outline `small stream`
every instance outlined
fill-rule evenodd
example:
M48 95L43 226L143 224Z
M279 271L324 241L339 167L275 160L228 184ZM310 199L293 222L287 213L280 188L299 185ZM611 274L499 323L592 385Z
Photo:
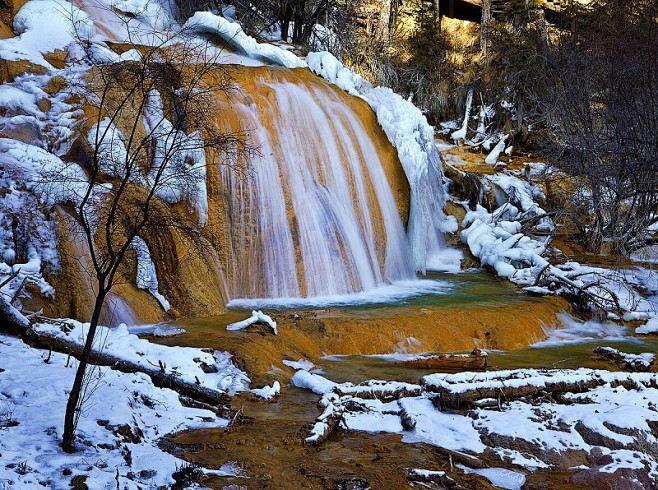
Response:
M274 402L258 401L250 394L242 394L233 398L232 407L241 411L242 421L234 424L231 430L218 429L191 431L178 436L175 441L184 458L210 468L218 468L227 462L236 461L244 470L247 478L214 477L202 482L213 489L233 484L249 488L358 488L359 479L367 480L371 488L410 488L406 478L406 468L447 470L451 456L444 450L424 444L405 444L394 434L369 434L340 432L318 447L302 444L310 426L320 412L317 407L318 395L285 384ZM549 331L549 338L537 345L513 351L488 351L488 369L541 368L589 368L612 369L609 363L593 358L592 351L597 346L610 346L629 353L658 352L658 337L636 337L631 329L610 323L577 322L564 313L557 316L555 323L567 328ZM426 294L390 303L324 308L316 311L317 317L341 317L348 323L363 318L384 317L407 310L453 308L473 309L473 313L500 305L522 304L542 300L523 293L486 273L469 273L454 275L436 273L431 276L432 280L444 282L449 286L445 294ZM370 379L380 379L416 382L430 371L405 367L390 361L409 357L402 353L393 355L328 355L312 360L325 376L333 381L358 383ZM223 331L223 325L249 315L249 311L232 309L221 317L180 322L174 325L188 329L188 334L165 339L165 343L198 344L201 338L212 345L212 337L207 335L209 324ZM569 488L570 473L538 472L528 476L526 488L544 488L543 483L564 481L564 488ZM474 480L473 488L489 488L479 480ZM257 335L243 332L238 335ZM292 310L278 311L289 314Z

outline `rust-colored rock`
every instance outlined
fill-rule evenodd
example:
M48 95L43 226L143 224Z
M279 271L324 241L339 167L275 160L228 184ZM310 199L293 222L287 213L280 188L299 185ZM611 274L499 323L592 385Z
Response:
M61 69L65 67L68 54L65 50L56 50L52 52L43 55L44 59L54 67L58 69Z
M13 82L15 78L26 73L43 74L47 72L47 68L43 66L36 64L26 60L12 60L0 59L0 84L9 83Z
M51 78L42 89L49 95L52 96L59 92L67 87L68 83L64 77L58 75Z
M11 28L4 22L0 20L0 39L8 39L12 37L14 37L14 35Z

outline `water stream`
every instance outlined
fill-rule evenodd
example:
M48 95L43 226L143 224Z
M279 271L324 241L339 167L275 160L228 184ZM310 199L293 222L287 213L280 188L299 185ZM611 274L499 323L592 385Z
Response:
M450 457L444 450L423 444L403 444L397 434L338 433L319 447L303 445L309 426L320 413L316 405L319 396L284 383L281 394L272 402L259 401L248 395L241 395L233 399L233 409L239 409L246 419L228 431L222 429L195 431L180 435L174 442L184 458L209 467L218 467L230 461L238 461L249 478L212 478L203 483L213 488L234 484L254 488L332 488L352 478L365 478L372 488L409 488L405 468L449 469ZM525 308L546 299L529 296L488 274L470 273L455 275L433 273L430 279L445 284L446 290L441 294L425 294L390 303L355 305L301 311L288 309L268 312L283 319L279 337L297 326L285 322L293 316L307 316L315 323L319 319L338 318L341 329L365 320L400 318L420 310L443 312L447 322L454 307L464 310L476 318L488 311L511 307L519 311L518 322L522 325ZM658 351L658 338L636 338L631 329L610 324L576 322L565 314L558 313L553 319L562 329L554 330L547 325L548 340L534 346L508 351L489 350L489 367L494 369L533 368L572 368L583 367L613 369L610 365L592 356L593 347L607 345L632 353ZM325 355L311 359L326 377L336 382L360 382L370 379L380 379L416 382L429 371L405 367L392 361L410 357L403 351L396 354L389 350L387 355ZM249 347L274 345L276 357L296 359L297 351L285 351L290 345L261 331L232 333L229 341L220 331L223 324L244 317L247 311L234 308L224 316L176 324L188 329L188 334L168 339L167 343L217 342L216 346L235 345L248 339L264 339L262 344L245 344ZM570 472L537 472L527 476L527 488L544 488L549 480L555 488L570 488ZM269 376L277 376L277 370L272 364ZM389 329L396 328L395 321L389 321ZM473 488L485 488L479 480ZM291 339L306 332L301 328ZM269 354L264 349L258 354L265 357Z

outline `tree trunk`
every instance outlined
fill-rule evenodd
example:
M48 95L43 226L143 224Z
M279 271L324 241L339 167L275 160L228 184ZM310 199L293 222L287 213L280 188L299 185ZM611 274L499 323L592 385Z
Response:
M482 14L480 32L480 44L481 54L484 55L486 54L488 47L488 25L492 18L491 6L492 0L482 0Z
M524 127L523 122L525 115L525 110L524 97L518 94L517 95L517 130L520 136L521 134L522 136Z
M306 0L299 0L295 2L295 4L293 17L294 21L294 25L292 39L292 43L302 43L306 40L303 39L303 26L307 19L305 19L306 11Z
M289 42L289 33L290 23L292 19L293 13L292 7L288 0L284 5L281 10L281 37L284 42Z
M388 41L390 34L391 1L392 0L382 0L380 4L379 10L379 14L378 25L376 33L379 38L384 41Z
M73 443L77 421L76 415L80 409L80 399L84 378L89 361L96 332L100 316L107 290L101 287L97 296L83 352L79 360L79 364L71 391L68 398L65 416L64 429L62 441L62 447L66 453L71 453L75 451Z
M440 0L433 0L434 14L434 24L436 32L437 38L440 34L441 30L441 20Z

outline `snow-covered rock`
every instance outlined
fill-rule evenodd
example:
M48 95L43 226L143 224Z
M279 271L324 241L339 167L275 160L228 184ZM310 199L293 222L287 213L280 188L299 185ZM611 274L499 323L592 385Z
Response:
M239 52L253 58L262 60L268 63L289 68L301 68L307 65L294 54L279 47L265 43L259 43L252 37L245 33L237 22L231 22L220 16L207 12L196 12L186 23L183 27L184 30L197 34L212 34L217 35Z
M255 323L259 322L268 325L272 330L275 335L278 335L277 324L269 315L265 314L260 310L253 310L252 315L248 318L239 322L235 322L230 324L226 327L228 331L236 331L241 330Z

